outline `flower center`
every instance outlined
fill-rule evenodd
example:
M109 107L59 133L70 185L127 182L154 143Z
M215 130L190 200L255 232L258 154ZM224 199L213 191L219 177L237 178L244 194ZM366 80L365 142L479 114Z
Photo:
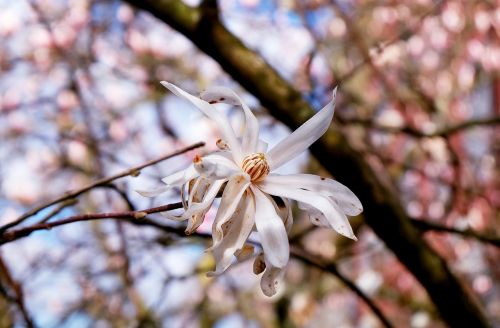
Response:
M269 165L266 160L264 153L255 153L247 156L243 159L242 168L251 178L251 181L254 182L260 181L268 175L270 171Z

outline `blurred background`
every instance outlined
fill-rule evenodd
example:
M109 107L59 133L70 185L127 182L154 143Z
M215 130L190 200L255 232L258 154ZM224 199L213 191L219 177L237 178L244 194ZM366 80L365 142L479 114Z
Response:
M395 199L430 246L442 257L494 326L500 327L500 272L499 233L500 177L498 173L500 122L500 2L496 0L441 1L423 0L353 0L219 0L219 18L223 25L279 72L316 110L328 103L333 87L340 83L334 126L383 182L395 191ZM235 89L252 108L260 121L263 137L271 146L291 132L269 109L221 69L221 63L204 54L185 36L150 13L122 1L84 0L0 0L0 226L8 225L30 209L103 178L202 140L208 145L144 169L138 177L129 176L47 208L13 228L55 221L77 214L125 211L177 202L181 198L176 190L152 200L140 196L133 190L159 187L161 178L184 167L196 154L214 151L217 129L199 112L161 87L159 80L171 81L195 95L210 85L224 85ZM123 221L105 220L73 223L6 243L0 247L0 327L91 327L377 327L383 325L371 309L337 275L292 257L287 269L284 285L276 296L267 299L259 289L259 278L252 273L252 260L240 263L218 278L204 276L214 265L211 255L203 251L211 242L202 234L209 231L216 210L211 210L197 234L189 237ZM297 208L290 243L313 257L336 265L340 273L376 305L395 327L447 327L425 289L364 222L363 214L351 220L360 241L352 242L328 229L313 227ZM306 152L281 170L328 175L322 164ZM242 113L235 108L223 107L237 128L242 126ZM150 218L168 226L177 224L154 214ZM183 3L195 7L201 3L191 0ZM172 16L185 14L181 9Z

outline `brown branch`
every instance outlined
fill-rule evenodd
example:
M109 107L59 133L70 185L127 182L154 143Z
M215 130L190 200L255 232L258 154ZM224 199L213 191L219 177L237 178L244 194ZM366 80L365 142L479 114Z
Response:
M176 233L183 230L172 228L154 223L154 221L149 220L145 217L149 214L167 211L182 208L182 203L175 203L147 209L139 211L125 211L119 212L99 213L75 215L70 217L52 222L44 223L38 223L27 227L5 232L0 238L0 245L25 237L36 231L45 230L49 230L52 228L76 222L89 221L103 219L114 219L132 221L130 220L144 221L144 224L160 227L164 230L166 229Z
M0 234L5 233L6 230L21 223L28 218L36 214L42 210L58 203L63 202L76 197L94 188L105 185L117 179L128 176L135 176L139 175L141 170L149 166L154 165L160 162L197 148L204 146L205 142L200 142L181 149L177 151L160 157L119 173L112 176L100 179L92 183L87 186L59 197L53 200L36 207L27 212L12 222L0 227Z
M467 121L458 124L443 128L434 132L427 133L410 127L402 127L404 128L385 126L379 125L370 120L358 119L340 119L342 123L360 125L387 133L403 133L415 137L421 138L426 137L430 138L435 137L447 137L464 131L465 130L477 127L487 127L500 125L500 116L491 118L472 120Z
M362 290L357 287L355 283L342 274L334 263L327 263L309 254L299 247L291 245L291 254L296 258L307 264L320 269L323 271L328 272L332 274L338 278L344 285L355 293L372 311L377 317L380 321L384 327L394 327L375 303L371 300L369 296L365 294Z
M500 247L500 237L489 234L481 233L471 229L460 229L449 227L425 220L415 219L411 219L412 224L418 229L423 232L432 231L449 233L456 234L469 238L473 238L478 240L482 242L491 244L497 247Z
M27 327L35 327L25 305L24 298L23 290L22 289L22 285L13 278L8 266L4 261L2 256L0 256L0 278L2 275L8 285L12 289L14 293L13 300L17 305L20 311L25 322Z

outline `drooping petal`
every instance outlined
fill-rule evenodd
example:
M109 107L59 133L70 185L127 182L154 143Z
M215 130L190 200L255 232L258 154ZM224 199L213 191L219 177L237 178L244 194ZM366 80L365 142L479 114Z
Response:
M223 156L219 155L209 155L204 157L196 157L193 162L194 168L201 176L212 179L224 179L242 170L232 161Z
M260 285L263 292L266 296L270 297L276 294L278 290L280 284L283 280L283 278L285 271L283 268L279 268L273 267L270 263L266 263L266 268L263 275L262 274Z
M202 199L198 201L197 198L193 197L193 200L188 208L182 216L184 219L188 219L188 225L185 231L187 235L194 232L203 222L205 216L212 204L220 189L226 180L218 180L216 181L211 181L209 186L205 193L202 195Z
M303 174L283 175L271 174L266 177L264 181L276 185L280 185L284 187L289 186L300 188L320 193L331 198L331 199L335 201L342 211L344 213L350 216L354 216L360 214L363 210L362 204L356 195L347 187L335 180L330 179L310 174Z
M244 156L250 153L256 152L257 150L259 131L259 125L258 121L250 109L233 90L226 87L212 87L201 93L200 98L211 104L214 103L223 103L240 106L243 108L245 117L245 127L242 140L242 151Z
M213 273L209 273L209 275L217 275L222 273L230 266L233 259L233 255L244 247L246 241L254 226L255 208L253 197L251 194L242 197L240 204L230 220L224 225L224 236L221 242L213 249L213 253L216 263L216 269Z
M283 222L281 218L277 213L270 199L257 188L250 186L254 195L256 211L255 216L255 223L263 249L266 260L269 261L272 266L280 268L285 267L288 262L289 256L289 246L287 233Z
M223 225L232 217L243 195L250 184L250 177L245 172L239 172L230 177L228 182L224 190L221 200L212 228L213 245L207 250L211 250L218 246L224 235Z
M274 206L277 213L281 218L284 223L287 233L289 233L292 227L293 223L293 215L291 206L289 200L285 198L279 197L274 196L269 198Z
M266 154L272 171L273 170L284 164L304 151L313 143L323 135L330 125L334 113L336 92L337 88L334 89L332 101L307 121L290 135L280 142Z
M339 233L351 239L357 240L354 234L346 216L329 197L325 196L318 192L314 192L307 190L295 188L291 186L285 186L281 184L274 184L269 182L263 181L258 186L261 190L272 195L289 198L306 204L317 209L322 213L329 223L331 227Z
M186 92L173 84L162 80L160 83L176 95L190 102L194 105L210 118L215 121L221 131L223 138L228 144L230 146L233 157L239 163L242 159L241 147L237 140L235 133L226 116L209 103Z
M166 184L171 187L179 187L193 179L199 176L199 174L196 170L192 164L185 169L179 171L168 176L163 178L162 181Z

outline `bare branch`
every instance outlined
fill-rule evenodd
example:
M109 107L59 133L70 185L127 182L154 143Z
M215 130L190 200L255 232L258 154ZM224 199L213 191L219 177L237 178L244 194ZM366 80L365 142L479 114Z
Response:
M476 239L482 242L491 244L497 247L500 247L500 237L489 234L481 233L473 230L469 228L467 229L460 229L449 227L425 220L415 219L411 219L412 224L416 227L423 232L429 231L444 232L456 234L466 237Z
M343 284L351 290L368 306L381 322L384 327L394 327L375 303L361 290L357 287L355 283L342 274L334 263L327 263L309 254L299 247L291 245L291 252L294 257L300 260L305 263L318 268L322 270L330 273L337 277Z
M204 146L205 142L200 142L179 150L173 153L168 154L147 162L109 177L103 178L96 181L87 186L72 192L66 194L32 209L24 214L14 221L5 225L0 228L0 234L4 233L8 229L21 223L28 218L36 214L42 210L56 204L76 197L94 188L105 185L120 178L128 176L137 176L141 170L149 166L154 165L160 162L197 148Z

